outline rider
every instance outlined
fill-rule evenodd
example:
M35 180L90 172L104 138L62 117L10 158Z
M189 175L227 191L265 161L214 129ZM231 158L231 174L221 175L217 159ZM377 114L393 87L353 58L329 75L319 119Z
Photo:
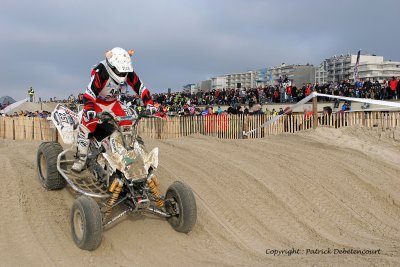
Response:
M113 114L117 116L125 116L126 113L121 105L119 100L120 96L125 94L127 90L127 83L140 96L145 106L150 107L153 103L148 89L143 84L137 75L133 70L130 57L134 54L134 50L127 51L119 47L116 47L105 53L105 60L101 61L91 72L91 79L83 98L84 106L81 123L79 127L77 139L78 153L78 157L72 167L73 170L79 172L83 170L86 164L90 136L95 131L98 121L96 113L105 111ZM119 125L130 125L131 121L122 121Z

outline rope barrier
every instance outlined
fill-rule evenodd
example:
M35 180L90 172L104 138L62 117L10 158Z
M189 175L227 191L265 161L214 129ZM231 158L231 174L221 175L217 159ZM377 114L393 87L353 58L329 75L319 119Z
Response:
M366 103L379 105L386 106L395 107L400 108L400 103L393 102L380 100L367 99L363 98L357 98L340 96L330 95L313 92L314 97L315 96L319 96L337 99L339 99L356 102Z

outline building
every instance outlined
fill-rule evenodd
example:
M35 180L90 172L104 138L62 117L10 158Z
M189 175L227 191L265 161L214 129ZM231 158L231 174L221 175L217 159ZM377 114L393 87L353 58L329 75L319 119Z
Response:
M325 60L322 64L326 69L325 70L325 76L324 78L325 82L335 82L339 81L348 80L350 79L350 70L354 64L355 64L357 55L356 56L348 54L344 55L343 54L339 56L335 56Z
M268 68L263 68L258 70L258 77L256 81L256 86L258 87L262 87L269 84L268 83L270 78L270 72Z
M327 70L326 61L325 61L321 63L320 66L315 68L315 83L322 84L327 83Z
M282 64L281 66L268 68L263 68L258 70L250 71L239 73L228 74L211 78L211 89L221 89L225 88L229 89L244 88L251 88L262 87L268 85L275 85L279 84L279 80L284 78L286 76L293 82L298 85L305 83L313 82L315 74L315 68L311 64L303 65L288 65Z
M393 76L398 78L400 75L400 61L384 61L383 56L373 56L365 57L361 56L358 68L358 75L359 79L364 81L367 80L373 81L377 80L381 82L390 80ZM354 82L354 66L349 70L350 81Z
M303 65L286 65L284 62L282 65L275 67L271 67L266 74L269 76L268 81L269 85L276 85L280 83L278 82L286 77L290 80L293 84L298 86L304 83L309 83L314 81L315 77L315 70L314 66L309 64Z
M227 83L226 85L227 79L227 77L225 76L219 76L211 78L211 89L214 90L220 89L221 91L223 88L227 88Z
M248 72L229 74L225 75L226 77L226 88L232 89L239 88L255 88L257 84L257 80L259 77L259 71L246 71Z
M333 57L326 59L321 63L320 67L316 68L315 77L315 82L321 83L330 82L339 82L345 80L349 80L352 84L354 81L354 69L357 59L357 55L345 54L343 55ZM367 79L383 81L383 80L387 80L393 76L400 76L400 62L384 61L383 56L369 55L360 55L358 71L359 75L359 79L363 80Z
M206 81L201 81L199 84L200 91L205 92L207 92L211 91L211 80L204 80Z
M296 86L300 86L305 83L317 83L322 84L330 82L339 82L345 80L354 83L354 67L357 59L357 55L345 54L347 55L340 55L325 59L317 68L310 64L302 65L287 65L283 63L279 66L259 69L259 70L228 74L214 77L209 80L203 81L195 85L191 84L184 86L184 91L196 92L200 90L204 92L219 89L254 88L269 85L276 85L286 77ZM369 55L360 55L359 67L358 68L359 79L363 80L367 79L383 81L384 80L390 80L393 76L397 77L400 76L400 62L396 61L384 61L383 56Z
M244 88L252 88L256 87L260 78L259 75L259 71L246 71L248 72L238 73L228 74L211 78L211 89L220 89L220 90L225 88L229 89Z
M199 92L199 91L203 92L207 92L211 91L211 88L212 80L204 80L199 82L191 89L191 93L193 94Z
M183 92L186 93L192 93L194 92L196 88L196 84L188 84L184 86L183 87Z

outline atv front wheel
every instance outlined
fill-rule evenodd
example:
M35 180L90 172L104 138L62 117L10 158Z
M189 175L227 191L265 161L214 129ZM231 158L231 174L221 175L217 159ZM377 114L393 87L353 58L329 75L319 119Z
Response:
M73 240L78 247L82 249L91 251L96 249L100 245L102 238L103 229L102 222L102 215L99 207L95 200L89 197L81 196L75 200L71 210L70 220Z
M166 193L166 209L167 213L173 215L167 219L170 224L175 230L179 232L186 233L190 232L196 222L197 218L197 210L195 198L192 189L184 183L179 181L175 181L168 189Z
M45 142L39 145L36 161L38 172L38 177L40 182L44 188L51 190L61 189L64 188L66 183L65 180L58 171L57 166L57 157L63 150L62 146L56 142Z

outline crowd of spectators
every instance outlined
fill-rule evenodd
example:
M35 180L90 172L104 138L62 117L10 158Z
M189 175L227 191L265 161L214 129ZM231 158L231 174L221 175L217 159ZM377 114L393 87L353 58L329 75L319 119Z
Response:
M298 86L289 82L284 80L277 85L256 88L218 89L207 92L187 93L183 92L171 93L157 93L153 94L153 98L159 107L164 112L176 112L181 115L189 115L204 114L208 112L206 107L204 111L198 110L196 113L196 107L222 105L229 106L226 112L236 114L244 113L251 114L258 114L262 113L259 105L275 103L294 103L301 100L315 91L323 94L350 97L359 98L366 98L380 100L400 99L400 85L394 76L390 81L384 81L381 83L378 81L371 82L370 80L363 81L359 81L354 84L349 83L349 81L333 82L322 84L315 84L309 83ZM334 101L329 97L318 97L319 102ZM345 105L340 109L345 110L349 110L349 102ZM270 111L266 110L264 114L275 113L280 111ZM133 97L129 101L139 101L137 98ZM219 114L220 112L214 110L214 113ZM243 108L244 107L249 107L249 109ZM339 105L338 100L336 104Z
M282 113L283 109L277 110L262 110L262 105L276 103L295 103L309 95L314 91L323 94L359 98L366 98L380 100L400 99L400 85L397 78L392 77L392 79L381 83L378 81L371 82L371 80L359 81L354 84L349 83L349 81L333 82L322 84L315 84L309 83L298 86L289 82L287 79L281 81L278 85L259 87L258 88L216 89L206 92L200 91L196 93L179 92L169 93L155 93L152 95L158 115L162 116L185 115L202 115L215 114L220 115L224 113L231 114L261 114L272 115ZM57 100L55 97L50 99L50 102L68 103L71 109L75 109L79 104L83 104L83 94L79 94L76 98L71 94L66 100ZM121 100L126 102L130 102L135 106L141 106L141 99L136 95L125 95ZM45 116L39 112L22 112L13 114L13 116ZM318 102L334 101L331 98L318 96ZM337 109L339 104L337 100L335 106ZM220 106L229 106L224 110ZM346 106L340 109L345 110Z
M372 82L370 80L364 81L359 81L352 85L347 81L324 83L326 84L315 84L309 83L298 86L297 85L283 82L278 85L255 88L223 89L213 90L209 92L185 93L181 92L175 93L159 93L153 94L153 99L160 104L173 105L193 104L198 105L230 105L239 104L251 106L255 104L278 103L290 103L297 102L310 94L314 91L325 94L342 96L360 98L366 98L383 100L398 99L400 96L400 85L394 76L389 82L385 80L382 84L378 81ZM319 97L318 101L331 101L330 99L323 97Z
M33 112L27 111L28 110L22 111L22 110L18 112L14 112L11 114L4 114L5 117L32 117L47 118L51 113L47 111L39 111L37 110Z

